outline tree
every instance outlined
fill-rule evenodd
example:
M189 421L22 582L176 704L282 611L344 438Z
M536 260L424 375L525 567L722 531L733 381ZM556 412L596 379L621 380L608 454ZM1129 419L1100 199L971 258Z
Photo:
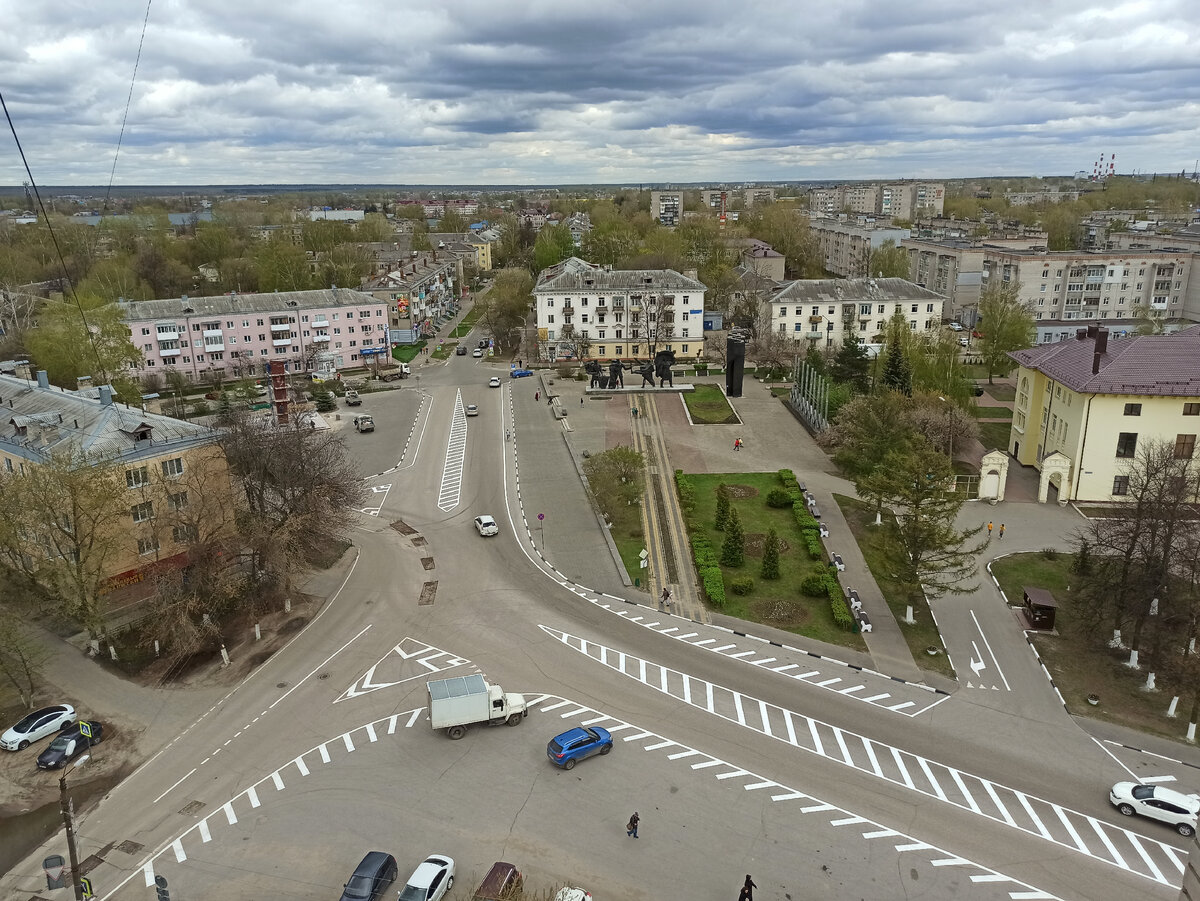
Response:
M142 354L130 339L129 330L124 321L122 307L115 303L106 303L95 298L79 296L81 309L71 302L57 302L45 304L40 315L38 327L29 331L27 337L28 350L37 367L46 370L52 383L71 390L76 389L78 377L91 376L97 384L113 383L122 399L132 402L138 397L134 380L130 377L131 367L142 362Z
M358 226L355 233L357 240L361 242L384 242L390 239L394 232L392 224L382 214L374 212L368 212Z
M807 217L799 214L793 204L768 203L755 208L741 217L741 222L750 234L766 242L785 257L785 273L788 278L820 277L824 275L823 257L818 242L811 233Z
M902 312L898 309L889 320L886 335L886 355L884 369L881 379L882 386L886 389L906 395L912 395L912 373L908 358L908 348L911 332Z
M771 580L780 579L779 539L775 529L771 527L764 542L763 555L760 573L761 578Z
M589 488L601 509L611 520L616 519L625 508L639 503L644 491L645 456L627 446L620 445L599 454L594 454L584 461L583 468Z
M497 272L487 293L479 296L476 301L479 322L487 333L495 337L501 348L513 349L517 347L527 320L532 299L533 279L526 269L508 268Z
M445 210L438 223L438 231L446 233L460 234L466 232L469 227L469 223L455 208L450 208Z
M847 384L860 393L866 393L869 388L869 375L870 361L866 349L854 333L848 333L844 336L842 345L834 359L829 374L835 382Z
M14 689L24 709L31 709L37 694L38 683L44 663L50 658L50 651L38 641L31 627L25 623L12 611L0 608L0 675Z
M263 292L309 290L311 283L311 276L307 257L303 248L277 236L260 244L255 253L255 258L258 268L259 290Z
M744 530L735 506L730 511L726 532L721 554L721 564L731 567L739 567L744 564L745 554L745 543Z
M868 255L865 276L876 278L896 278L909 279L911 270L908 251L897 245L894 240L889 239Z
M576 252L572 236L569 228L563 225L554 225L541 229L534 244L534 269L538 272L569 258Z
M726 531L729 522L731 507L731 494L726 484L722 483L716 488L716 509L714 523L714 527L720 531Z
M1008 353L1031 347L1036 339L1036 330L1032 314L1027 304L1023 303L1018 299L1020 287L1018 282L1001 282L993 279L982 291L979 303L980 327L983 337L979 339L978 348L982 361L988 372L989 385L993 383L993 375L1008 373L1015 365Z
M881 466L870 476L873 491L896 515L896 528L886 533L885 546L892 569L916 596L921 586L935 594L966 594L976 589L971 582L977 574L976 558L986 544L986 538L976 544L969 544L982 528L958 530L954 521L965 500L965 496L953 490L954 475L949 459L922 439L917 439L904 446L894 449L886 455Z

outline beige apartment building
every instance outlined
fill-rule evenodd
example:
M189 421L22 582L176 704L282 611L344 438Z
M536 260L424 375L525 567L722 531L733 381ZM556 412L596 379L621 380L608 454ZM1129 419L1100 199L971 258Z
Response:
M809 224L809 232L819 241L825 270L842 278L861 278L871 275L869 267L872 254L889 239L898 245L911 234L910 230L846 222L828 218L812 218Z
M673 227L677 225L682 221L684 209L684 197L682 191L651 191L650 210L651 217L664 226Z
M1193 458L1200 429L1200 325L1171 335L1141 336L1113 342L1107 329L1094 325L1079 329L1071 339L1008 354L1018 365L1014 416L1007 450L1018 462L1040 471L1039 500L1059 503L1117 501L1127 498L1130 487L1129 469L1148 442L1165 442L1178 458Z
M944 213L945 184L932 182L896 182L892 183L859 183L812 189L809 193L809 208L813 215L829 215L844 211L867 215L876 215L905 220L940 216Z
M892 314L902 312L912 332L933 333L941 329L945 297L906 280L897 278L846 279L798 280L785 285L770 297L771 330L792 338L805 351L810 344L822 349L840 347L848 334L854 334L864 343L878 343Z

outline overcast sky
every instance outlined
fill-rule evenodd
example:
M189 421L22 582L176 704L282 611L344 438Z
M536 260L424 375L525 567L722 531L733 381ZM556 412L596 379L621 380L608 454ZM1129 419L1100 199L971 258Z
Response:
M1195 0L1008 0L994 4L944 0L780 0L741 2L685 0L153 0L116 174L115 185L337 182L515 184L765 181L1074 173L1115 152L1118 172L1191 170L1200 152L1200 3ZM39 184L106 184L112 168L146 10L146 0L0 0L0 88ZM0 184L19 185L25 174L6 122L0 140Z

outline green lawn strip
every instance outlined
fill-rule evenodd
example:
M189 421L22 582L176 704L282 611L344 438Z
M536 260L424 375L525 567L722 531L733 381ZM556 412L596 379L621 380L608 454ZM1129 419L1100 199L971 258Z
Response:
M1069 712L1180 740L1186 732L1186 710L1181 707L1181 716L1173 720L1165 716L1173 691L1160 683L1160 691L1145 693L1146 669L1134 670L1126 667L1130 651L1110 648L1105 643L1111 633L1103 630L1090 637L1081 626L1070 590L1072 555L1058 552L1052 560L1040 551L1007 556L992 563L992 571L1011 605L1021 606L1024 586L1044 588L1052 592L1058 604L1055 634L1037 632L1031 633L1036 648L1064 699ZM1099 695L1100 703L1094 707L1086 701L1089 694Z
M393 358L400 362L409 363L417 357L425 347L427 342L423 339L413 344L398 346L393 349L392 354Z
M734 490L733 506L737 508L746 536L746 564L739 568L721 567L728 602L720 611L738 618L775 627L824 642L865 651L867 647L861 636L835 626L827 597L807 598L799 592L799 584L806 575L827 570L824 562L810 560L791 508L774 509L766 505L767 492L782 485L776 472L762 473L692 474L688 476L695 488L696 506L687 523L690 534L707 536L718 556L726 535L713 527L716 508L716 487L724 482ZM773 526L784 545L780 554L780 580L765 580L760 577L762 539ZM731 591L732 579L744 576L755 579L751 594L740 596Z
M625 508L612 523L610 532L626 570L631 580L640 580L640 590L648 591L646 580L647 571L640 568L640 553L646 546L642 528L642 521L639 506Z
M1003 450L1007 449L1012 426L1007 422L979 422L980 440L986 452L993 450Z
M975 415L978 420L983 421L1011 421L1013 416L1013 412L1010 408L993 406L981 406L976 409Z
M778 397L785 397L790 396L791 390L791 385L779 386L771 387L770 390L773 396Z
M694 391L683 395L693 422L700 424L714 424L737 423L737 418L720 388L715 385L696 385Z
M430 359L440 360L444 360L455 354L455 349L459 342L447 340L441 346L434 349L430 354Z
M941 637L927 604L919 587L908 586L893 577L882 547L881 539L888 529L896 529L895 520L885 514L882 526L874 526L875 512L871 504L849 497L835 494L834 498L842 511L886 603L899 624L915 661L919 667L954 678L955 674L945 653ZM911 603L915 625L909 625L903 621ZM931 656L926 649L934 646L942 652Z
M1015 400L1016 390L1014 386L1006 383L999 383L988 385L984 380L982 384L986 393L996 400L1003 402L1010 402Z
M481 314L482 310L478 305L474 305L471 310L466 313L460 323L454 329L451 334L451 338L460 338L464 337L473 329Z

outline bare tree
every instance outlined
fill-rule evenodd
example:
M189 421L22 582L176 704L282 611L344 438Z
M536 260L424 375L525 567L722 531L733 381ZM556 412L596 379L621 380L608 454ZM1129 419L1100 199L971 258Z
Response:
M26 710L32 707L36 694L37 682L44 664L50 655L49 649L39 642L30 627L13 612L0 608L0 673L16 692Z

